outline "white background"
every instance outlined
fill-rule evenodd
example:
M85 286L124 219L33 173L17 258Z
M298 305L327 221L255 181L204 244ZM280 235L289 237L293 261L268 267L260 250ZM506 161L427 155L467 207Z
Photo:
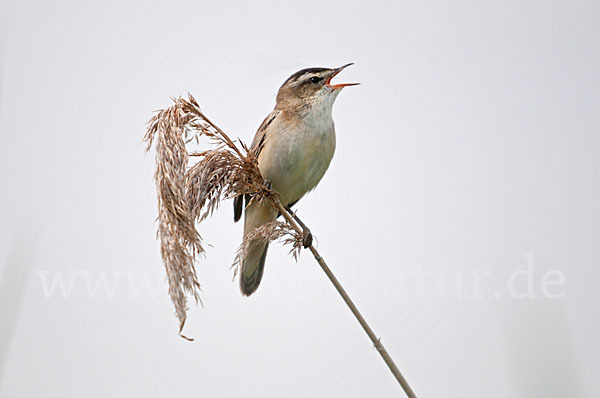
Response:
M250 299L241 296L229 268L241 238L241 224L233 224L229 201L199 231L213 247L198 265L204 308L191 305L184 334L195 338L193 344L179 338L155 236L156 201L153 180L154 154L145 154L141 138L152 111L169 106L169 97L193 93L208 116L231 135L250 142L258 125L272 108L278 87L292 73L307 66L336 66L355 61L338 79L363 83L344 90L334 107L338 144L333 163L318 188L299 203L298 211L318 239L318 246L420 397L597 397L600 366L598 292L600 249L600 82L600 6L592 1L283 2L17 1L3 1L0 11L0 216L0 397L248 396L253 397L396 397L402 392L365 335L307 251L296 264L279 245L272 245L261 287ZM545 273L564 276L564 283L540 290ZM72 283L71 292L43 289L56 278ZM473 294L472 273L486 273L478 295ZM146 277L155 285L131 290ZM532 286L535 297L517 298ZM105 277L109 288L92 288Z

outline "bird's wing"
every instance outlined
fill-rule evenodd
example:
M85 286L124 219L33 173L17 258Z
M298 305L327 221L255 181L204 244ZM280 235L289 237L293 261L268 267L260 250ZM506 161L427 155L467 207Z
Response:
M267 132L268 128L271 124L277 117L281 111L276 109L271 112L263 121L257 131L253 140L250 148L254 155L254 156L258 157L264 145L267 138Z
M263 121L259 127L255 135L251 145L250 150L256 158L257 158L261 151L264 146L267 135L267 131L269 126L275 119L280 113L280 110L273 110ZM242 195L240 195L234 198L234 222L237 222L241 217L244 206L244 199Z
M239 195L234 198L234 222L238 222L241 217L244 206L244 199L243 195Z

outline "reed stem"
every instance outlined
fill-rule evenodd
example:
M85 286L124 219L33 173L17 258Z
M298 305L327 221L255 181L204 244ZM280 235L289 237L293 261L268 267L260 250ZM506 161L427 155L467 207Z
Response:
M389 354L382 344L381 339L377 337L354 303L315 247L311 244L308 248L316 259L318 263L338 292L357 320L372 342L386 364L406 394L408 398L416 398L415 394ZM302 233L302 229L293 216L277 199L273 200L275 206L281 213L286 220L297 232Z

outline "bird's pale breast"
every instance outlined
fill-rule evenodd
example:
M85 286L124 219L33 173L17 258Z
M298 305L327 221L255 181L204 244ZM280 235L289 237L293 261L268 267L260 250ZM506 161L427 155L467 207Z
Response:
M270 180L274 189L282 195L284 203L291 203L296 201L318 184L329 166L335 150L335 131L332 117L319 117L317 118L305 118L294 123L284 120L273 123L265 141L265 145L259 156L259 166L264 177Z

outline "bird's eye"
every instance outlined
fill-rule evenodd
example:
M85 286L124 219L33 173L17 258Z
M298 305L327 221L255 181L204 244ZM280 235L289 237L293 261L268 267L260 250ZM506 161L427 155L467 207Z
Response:
M311 82L316 84L317 83L321 81L322 79L322 78L315 76L311 77L310 80Z

